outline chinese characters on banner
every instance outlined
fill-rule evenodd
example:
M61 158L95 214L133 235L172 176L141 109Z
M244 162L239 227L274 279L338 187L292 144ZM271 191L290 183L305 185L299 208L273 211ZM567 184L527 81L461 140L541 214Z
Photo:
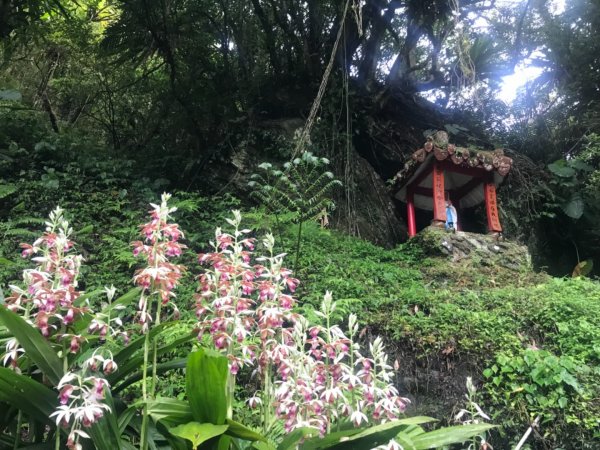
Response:
M496 195L496 190L495 185L492 181L492 183L486 183L484 184L486 207L487 210L488 226L490 232L501 232L502 230L500 223L499 218Z
M445 192L444 173L440 165L436 163L433 168L432 176L433 198L433 208L434 216L432 220L446 223L446 215Z

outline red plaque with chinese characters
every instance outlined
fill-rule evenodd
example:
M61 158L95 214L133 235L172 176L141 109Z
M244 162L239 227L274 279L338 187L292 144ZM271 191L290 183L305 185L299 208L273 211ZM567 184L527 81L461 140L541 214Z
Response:
M433 210L434 216L433 218L434 222L446 222L446 213L445 190L444 173L442 167L436 162L434 165L432 173L433 201Z
M494 182L486 182L484 185L488 225L489 232L501 232L502 230L500 223L497 204L496 193L496 188Z

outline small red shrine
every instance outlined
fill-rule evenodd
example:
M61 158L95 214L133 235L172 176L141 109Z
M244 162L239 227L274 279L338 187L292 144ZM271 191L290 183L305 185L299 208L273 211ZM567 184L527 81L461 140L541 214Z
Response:
M504 155L502 148L491 151L476 150L456 146L448 142L448 133L439 131L429 137L421 149L416 150L403 170L396 175L396 197L407 204L408 237L416 236L416 227L415 208L434 211L432 225L444 227L446 220L446 198L458 209L470 208L485 201L489 233L500 233L502 229L499 218L496 196L496 187L501 183L512 167L512 159Z

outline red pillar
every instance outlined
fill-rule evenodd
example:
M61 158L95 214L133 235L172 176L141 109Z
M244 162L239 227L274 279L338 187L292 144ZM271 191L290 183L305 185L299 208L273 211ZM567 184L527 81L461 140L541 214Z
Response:
M432 175L433 201L433 220L432 225L437 226L441 226L443 227L446 221L446 209L445 192L444 173L440 164L436 161L433 168Z
M498 210L497 205L496 190L495 185L493 181L486 181L484 184L484 191L486 206L488 225L488 233L498 233L502 232L502 228L500 224Z
M407 189L407 214L408 228L408 232L410 239L416 235L416 221L415 216L414 197L414 193L409 186Z

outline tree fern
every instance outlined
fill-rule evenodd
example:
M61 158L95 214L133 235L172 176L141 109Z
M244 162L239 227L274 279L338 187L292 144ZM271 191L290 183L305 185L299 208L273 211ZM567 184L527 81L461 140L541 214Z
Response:
M323 212L334 208L334 204L329 195L336 187L342 186L341 182L335 178L332 172L325 170L329 163L328 159L315 156L310 152L304 152L301 156L284 165L284 170L277 169L271 163L264 163L258 166L261 171L252 175L249 185L253 190L250 195L274 214L279 228L278 215L284 213L292 213L295 221L299 227L296 245L296 267L299 259L302 228L304 222L318 218Z

